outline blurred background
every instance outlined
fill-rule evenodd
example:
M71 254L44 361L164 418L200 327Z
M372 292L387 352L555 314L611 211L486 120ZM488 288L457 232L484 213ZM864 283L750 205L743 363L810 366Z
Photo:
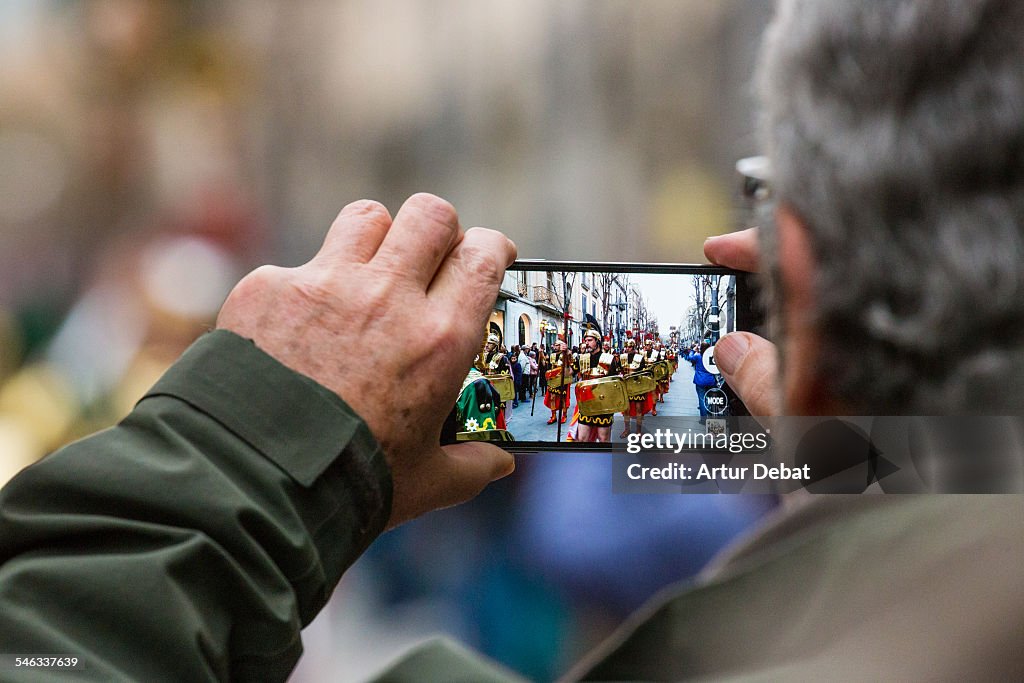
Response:
M517 242L522 257L591 260L698 262L704 237L734 229L743 221L734 161L757 153L750 80L760 35L772 10L768 0L304 0L145 1L1 0L0 5L0 318L0 483L59 445L118 420L183 349L209 326L232 283L261 262L293 266L311 257L341 205L362 197L378 198L394 212L409 194L427 190L451 200L465 225L502 229ZM609 464L600 457L545 455L521 459L519 472L469 505L436 514L384 536L345 578L331 605L305 634L307 653L293 680L360 680L426 634L447 632L536 681L556 676L661 586L692 575L725 543L748 528L772 503L752 498L611 496Z

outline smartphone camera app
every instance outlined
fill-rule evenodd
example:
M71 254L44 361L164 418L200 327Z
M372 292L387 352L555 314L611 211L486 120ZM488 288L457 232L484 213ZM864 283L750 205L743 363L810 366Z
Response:
M508 270L486 328L481 331L481 347L468 372L441 439L445 443L469 440L499 441L510 450L611 450L614 444L663 430L728 434L732 417L749 414L725 382L713 356L716 342L728 332L753 328L759 321L753 313L751 287L746 274L714 266L670 264L620 264L519 261Z

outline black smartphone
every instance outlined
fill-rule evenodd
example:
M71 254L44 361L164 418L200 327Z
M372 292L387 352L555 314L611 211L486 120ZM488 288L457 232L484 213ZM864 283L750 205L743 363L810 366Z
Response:
M714 346L723 335L740 329L762 333L763 317L753 275L712 265L684 264L614 263L520 260L508 268L479 350L442 435L442 444L468 440L494 441L511 451L607 450L666 431L714 436L730 432L736 419L750 414L723 380L714 360ZM686 450L698 450L715 440L708 437Z

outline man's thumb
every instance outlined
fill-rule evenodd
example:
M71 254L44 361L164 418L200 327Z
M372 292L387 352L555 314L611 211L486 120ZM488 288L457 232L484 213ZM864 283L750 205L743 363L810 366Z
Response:
M734 332L723 337L716 343L714 352L715 362L728 384L744 403L751 414L755 416L773 416L779 414L779 390L777 350L774 344L759 336L746 332Z
M490 443L468 441L442 447L447 457L447 466L445 474L446 494L450 499L442 502L446 505L459 504L477 495L487 484L511 474L515 468L515 460L511 454Z

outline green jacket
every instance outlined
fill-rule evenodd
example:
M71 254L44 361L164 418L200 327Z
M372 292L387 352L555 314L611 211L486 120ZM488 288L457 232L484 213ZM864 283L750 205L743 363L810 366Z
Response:
M301 652L300 631L322 607L342 574L384 527L390 512L391 483L380 448L360 418L335 394L291 371L232 333L216 331L200 339L118 426L67 447L22 472L0 492L0 656L0 680L284 680ZM568 674L568 679L640 680L931 680L1024 679L1024 497L994 496L828 496L776 518L693 582L668 589ZM387 681L509 681L516 677L478 655L446 641L432 641L408 654L380 677ZM76 655L84 667L60 673L15 667L10 656L30 654Z
M160 681L285 680L301 653L300 631L324 605L343 573L385 527L391 508L391 478L379 446L361 419L336 395L256 349L252 343L225 331L214 331L196 342L119 425L61 449L20 473L0 491L0 654L60 654L78 656L85 668L61 673L59 679ZM55 672L32 671L3 662L0 679L54 680Z

